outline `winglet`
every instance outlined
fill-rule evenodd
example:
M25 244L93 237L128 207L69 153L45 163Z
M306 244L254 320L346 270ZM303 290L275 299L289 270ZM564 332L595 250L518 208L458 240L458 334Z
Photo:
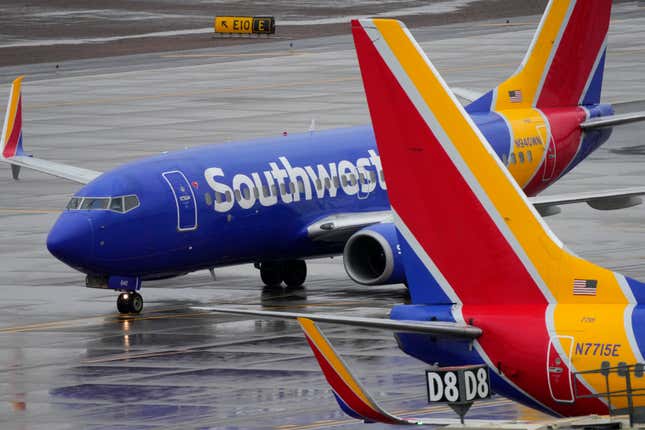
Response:
M2 147L2 158L10 158L19 155L23 155L22 138L23 140L22 129L22 103L21 86L24 76L20 76L13 81L10 92L2 133L0 137L0 147ZM14 179L18 179L20 167L12 164L12 174Z
M305 334L307 340L342 410L350 416L368 422L376 422L390 424L404 424L411 425L422 424L418 421L405 419L392 415L381 408L371 397L356 378L352 374L349 368L338 354L324 335L312 320L300 317L298 321Z

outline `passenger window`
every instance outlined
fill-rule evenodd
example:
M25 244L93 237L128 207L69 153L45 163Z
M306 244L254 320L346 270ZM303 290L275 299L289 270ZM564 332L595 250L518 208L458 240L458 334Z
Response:
M508 163L508 156L506 154L502 154L502 161L504 165L507 165Z
M511 153L510 156L510 164L516 164L516 158L515 153Z
M359 182L364 185L365 184L367 183L366 179L367 179L365 175L361 172L360 174L359 172Z
M215 192L215 200L218 204L222 202L222 197L223 197L221 193L219 192Z
M355 186L357 183L356 176L354 174L350 174L348 178L349 183L351 186Z
M322 181L321 183L320 179L316 179L316 183L315 181L316 187L319 190L323 189L322 188Z
M114 197L111 199L110 206L110 210L117 212L122 213L124 212L123 199L123 197Z
M271 186L272 194L276 196L278 195L278 186L274 184Z
M380 170L379 172L379 176L381 181L384 182L384 175L383 170Z
M338 176L334 176L333 179L334 184L336 188L339 188L340 187L340 183L339 178Z
M330 189L331 187L331 182L329 178L327 176L325 179L324 177L324 181L325 187L326 189Z
M124 199L124 206L125 212L127 212L139 206L140 205L138 197L135 195L131 195L129 196L125 196Z
M231 202L232 200L232 195L230 191L226 191L225 196L225 201L227 202Z
M263 185L262 188L262 193L264 197L269 197L270 195L270 188L267 186Z
M213 204L213 200L210 194L211 193L206 192L204 195L205 202L207 206L211 206Z
M376 173L375 171L371 171L369 172L370 176L370 179L372 183L376 182Z
M239 189L234 191L236 201L241 201L241 196L240 191Z
M524 154L523 152L519 152L518 154L519 160L520 163L524 163L525 161Z
M84 198L84 199L81 205L81 209L94 210L107 209L109 204L109 198Z
M289 185L289 189L291 194L295 194L296 190L295 184L292 182L290 182Z
M251 193L249 188L245 188L242 192L242 196L243 196L245 200L249 200L251 196Z
M72 197L68 203L66 207L66 209L71 210L75 210L79 208L81 204L82 198L74 197Z
M345 175L342 175L341 178L341 182L343 187L347 186L348 183L347 178Z
M258 199L259 197L259 191L257 187L253 187L253 192L255 199Z
M528 162L532 162L533 160L532 154L531 150L528 150L527 153L527 158Z
M286 189L286 187L284 183L280 183L280 191L281 195L283 195L287 194Z
M297 182L298 186L298 190L300 193L304 193L305 191L304 187L304 183L301 181L299 181Z

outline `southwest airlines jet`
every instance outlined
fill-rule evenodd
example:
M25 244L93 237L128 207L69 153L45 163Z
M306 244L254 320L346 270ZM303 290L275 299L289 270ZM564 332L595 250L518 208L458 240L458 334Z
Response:
M434 366L487 365L493 391L555 416L607 414L610 408L623 411L628 405L625 371L630 373L633 391L645 389L643 371L645 340L645 284L593 264L571 253L547 226L467 109L463 108L403 24L397 21L364 19L351 24L369 108L383 167L412 303L393 307L389 319L312 315L230 309L226 312L298 318L314 353L343 410L355 418L393 424L421 424L418 420L396 417L379 407L351 373L313 321L332 322L395 330L400 348L410 355ZM609 1L582 1L550 3L551 13L568 13L571 20L609 14ZM634 396L634 407L645 407L645 397ZM601 395L609 390L616 392L609 401ZM435 202L447 202L438 211Z
M409 282L404 274L398 237L392 219L381 162L372 127L367 126L208 146L163 154L132 162L104 173L30 157L23 150L21 77L12 86L2 136L2 160L10 164L16 180L22 166L85 184L71 199L47 237L47 247L57 259L86 274L86 286L122 291L117 301L118 311L140 313L144 304L139 291L142 281L170 277L220 266L254 262L265 285L300 286L306 279L306 258L343 254L348 276L363 285ZM532 197L563 176L608 139L614 125L645 119L645 112L615 115L610 105L600 103L611 3L607 1L554 0L549 4L523 62L512 77L465 107L471 120L490 143L495 154L527 195ZM542 215L556 213L560 204L585 201L597 209L612 209L637 205L645 188L628 189L531 199ZM425 191L415 195L439 213L461 203L454 198L438 199ZM418 136L409 133L398 136L403 141L418 141Z

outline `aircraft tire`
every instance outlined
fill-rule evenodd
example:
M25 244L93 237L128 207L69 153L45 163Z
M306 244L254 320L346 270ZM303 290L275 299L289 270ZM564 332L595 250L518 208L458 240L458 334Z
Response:
M129 309L131 313L139 314L143 309L143 304L144 304L142 296L139 293L133 292L130 297L129 304Z
M126 297L125 299L126 293L122 293L118 296L116 304L117 308L117 309L120 313L125 314L129 313L130 311L129 296L126 300Z
M282 277L281 268L279 264L273 263L262 263L260 269L261 280L266 286L275 288L280 286L282 282Z
M305 260L294 260L292 261L288 261L283 264L283 272L282 276L283 280L288 287L299 287L303 285L306 279L307 273L307 269Z

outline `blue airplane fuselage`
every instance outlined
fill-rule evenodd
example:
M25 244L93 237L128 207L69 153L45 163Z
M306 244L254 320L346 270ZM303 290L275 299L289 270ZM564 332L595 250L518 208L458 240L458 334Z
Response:
M136 196L138 205L125 212L110 210L97 201L96 208L73 207L63 212L49 234L48 247L57 258L78 270L91 275L136 277L140 279L162 277L231 264L304 258L342 253L344 243L312 241L306 232L309 225L329 215L389 210L389 204L373 132L371 125L206 146L158 155L125 164L105 173L74 194L87 200L124 196ZM474 112L470 115L503 161L507 164L514 147L509 130L514 126L495 112ZM577 143L580 147L577 152L587 155L608 139L610 131L586 133ZM550 184L585 157L577 157L546 181L541 181L536 192ZM608 105L600 105L591 109L592 117L612 113Z

